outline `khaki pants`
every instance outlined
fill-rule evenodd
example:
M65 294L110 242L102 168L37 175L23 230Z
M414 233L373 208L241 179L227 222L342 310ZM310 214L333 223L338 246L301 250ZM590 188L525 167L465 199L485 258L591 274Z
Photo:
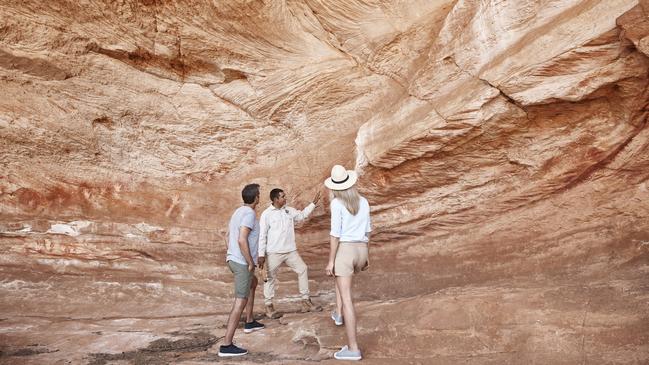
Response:
M277 278L277 272L282 263L286 263L298 276L298 285L300 294L303 299L309 299L309 294L307 266L301 258L297 251L293 251L286 253L268 253L266 256L266 260L268 280L264 284L264 289L265 305L271 305L274 297Z

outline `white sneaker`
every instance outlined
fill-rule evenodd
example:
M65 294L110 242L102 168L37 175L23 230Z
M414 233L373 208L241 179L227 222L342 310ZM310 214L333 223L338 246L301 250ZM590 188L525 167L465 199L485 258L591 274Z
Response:
M340 326L344 324L342 315L337 314L334 310L331 314L331 317L334 322L336 326Z
M357 361L362 359L361 351L350 351L347 346L343 346L340 351L334 353L334 358L338 360L346 360Z

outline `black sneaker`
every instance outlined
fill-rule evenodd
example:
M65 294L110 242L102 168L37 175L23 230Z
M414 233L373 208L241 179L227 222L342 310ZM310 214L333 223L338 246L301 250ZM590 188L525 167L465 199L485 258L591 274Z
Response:
M249 352L248 351L242 348L240 348L233 344L229 344L231 345L225 346L221 345L219 348L218 356L221 357L232 357L245 355Z
M253 322L245 323L244 328L244 333L251 333L251 332L263 329L265 326L255 320L251 321Z

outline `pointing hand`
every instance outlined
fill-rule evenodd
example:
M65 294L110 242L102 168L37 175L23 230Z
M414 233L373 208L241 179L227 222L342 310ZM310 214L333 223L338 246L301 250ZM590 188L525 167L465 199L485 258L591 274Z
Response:
M317 204L321 197L321 193L320 190L317 190L315 195L313 199L313 203L317 205Z

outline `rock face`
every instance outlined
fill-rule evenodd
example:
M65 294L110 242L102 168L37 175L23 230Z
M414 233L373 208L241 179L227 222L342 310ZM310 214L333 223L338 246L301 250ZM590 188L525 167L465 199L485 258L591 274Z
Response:
M223 232L243 185L252 181L262 184L262 206L271 187L284 187L293 206L303 207L337 162L361 172L360 189L373 206L372 270L356 279L360 338L365 357L375 363L541 363L564 364L587 363L641 364L649 362L649 129L647 123L649 52L649 0L547 0L493 1L461 0L363 1L359 0L127 1L0 1L0 363L199 363L217 360L214 352L231 302L231 275L224 264ZM342 329L333 327L323 315L288 314L281 322L267 321L269 329L239 340L255 353L247 361L277 363L324 360L345 341ZM326 258L329 220L326 201L298 231L300 252L310 266L311 292L320 304L333 303L333 285L323 274ZM296 277L287 271L282 272L279 308L289 312L297 309Z

